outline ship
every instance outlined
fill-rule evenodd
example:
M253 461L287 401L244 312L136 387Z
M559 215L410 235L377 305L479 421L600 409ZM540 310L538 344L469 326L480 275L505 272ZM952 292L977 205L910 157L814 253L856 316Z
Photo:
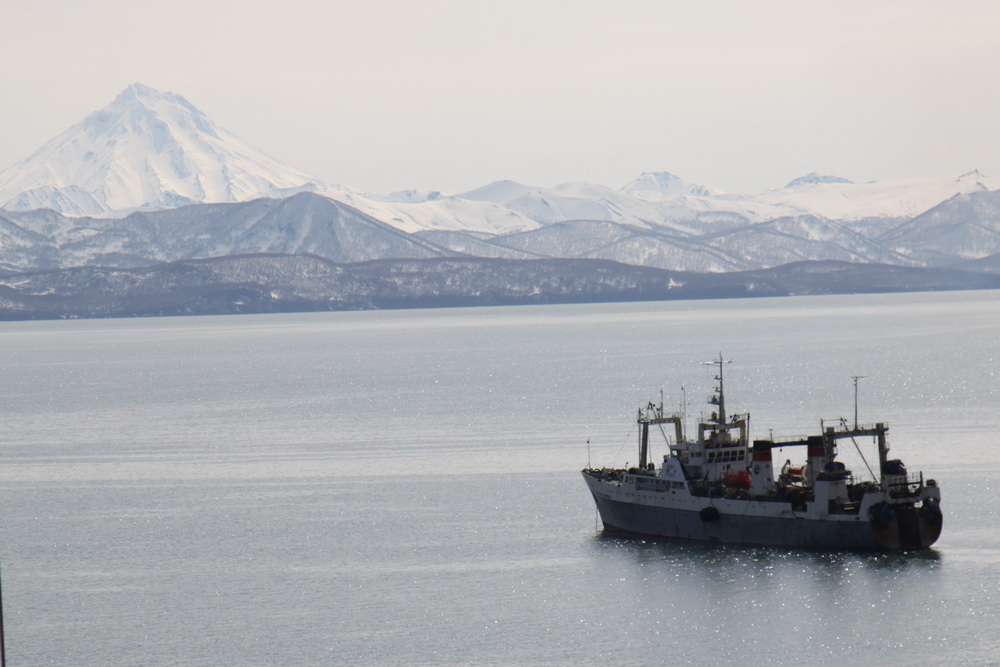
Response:
M638 466L621 468L586 468L581 471L594 500L606 533L723 544L849 551L909 551L929 548L939 537L943 523L940 488L934 479L925 480L922 472L910 472L900 459L889 459L888 425L883 422L860 426L857 421L857 380L855 376L855 423L842 419L833 422L821 421L818 435L785 439L756 439L749 443L749 413L727 415L725 402L724 367L729 362L720 357L705 364L716 367L714 392L710 395L711 415L698 420L696 437L687 438L683 413L667 414L661 404L650 403L638 411L639 443ZM865 470L857 476L837 459L838 447L848 441L858 448ZM775 476L773 451L804 447L806 458L800 466L787 459ZM649 438L653 426L664 434L668 451L659 462L650 459ZM877 451L877 468L872 470L858 441Z

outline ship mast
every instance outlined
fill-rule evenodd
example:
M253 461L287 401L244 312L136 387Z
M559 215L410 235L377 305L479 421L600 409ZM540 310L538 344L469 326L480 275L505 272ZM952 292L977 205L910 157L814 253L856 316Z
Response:
M727 417L725 408L724 389L724 364L733 363L733 360L724 360L720 351L719 359L708 362L703 362L703 365L712 365L718 367L718 374L715 378L719 383L716 388L717 394L711 402L718 405L718 412L716 422L719 426L726 424Z
M854 386L854 429L857 430L858 428L858 381L866 376L856 375L858 376L851 376L853 380Z

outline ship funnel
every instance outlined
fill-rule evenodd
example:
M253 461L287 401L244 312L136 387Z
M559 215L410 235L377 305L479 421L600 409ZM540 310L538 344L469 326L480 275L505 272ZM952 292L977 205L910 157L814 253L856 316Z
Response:
M751 472L751 494L755 496L762 496L773 492L775 487L773 471L772 452L773 442L768 440L755 440L753 444Z
M809 486L813 486L819 473L823 471L826 464L829 460L826 453L826 449L823 436L809 436L807 440L807 457L808 455L807 478L806 482Z

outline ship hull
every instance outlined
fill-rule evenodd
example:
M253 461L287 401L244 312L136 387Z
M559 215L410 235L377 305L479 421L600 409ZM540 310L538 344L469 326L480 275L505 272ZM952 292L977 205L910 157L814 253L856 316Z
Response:
M834 550L912 550L930 547L942 531L941 493L934 479L925 480L922 472L910 473L900 459L888 459L887 426L884 422L861 426L857 422L857 405L853 428L842 419L840 428L821 421L821 434L787 439L749 439L749 414L727 414L723 381L726 362L721 355L706 365L715 366L717 386L710 397L711 417L698 421L696 438L685 437L683 413L669 415L652 402L638 410L639 441L638 466L620 468L587 468L582 471L607 531L652 537L732 544ZM872 438L877 448L879 465L876 480L857 479L837 458L838 441L849 439L857 446L857 438ZM649 453L650 429L672 423L676 430L668 451L660 465ZM788 447L806 447L806 464L794 467L789 459L775 478L772 455Z
M731 501L712 504L705 498L705 507L710 506L714 509L706 514L699 509L685 509L619 500L601 492L602 482L590 479L589 484L605 529L610 532L642 536L739 545L771 546L829 550L884 551L926 548L936 540L941 530L940 514L928 520L916 507L896 507L892 521L879 523L864 517L840 517L828 519L804 516L777 516L755 515Z

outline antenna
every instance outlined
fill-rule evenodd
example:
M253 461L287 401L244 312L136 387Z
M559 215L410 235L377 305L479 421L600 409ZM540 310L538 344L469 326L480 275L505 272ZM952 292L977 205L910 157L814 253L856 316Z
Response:
M851 376L854 384L854 429L857 430L858 428L858 381L866 376L856 375L858 376Z
M687 438L686 433L687 410L686 391L684 385L681 386L682 402L681 408L682 414L681 413L682 421L681 419L682 428L682 436L685 442Z
M723 369L725 364L733 363L733 360L724 360L720 350L719 359L703 363L702 365L710 365L718 367L718 374L715 378L719 383L716 389L718 393L717 399L718 409L718 413L716 423L720 425L725 424L727 418L725 408L724 385L724 380ZM716 401L709 401L715 404Z
M0 667L5 667L6 663L5 650L5 645L3 629L3 612L2 591L0 591Z

